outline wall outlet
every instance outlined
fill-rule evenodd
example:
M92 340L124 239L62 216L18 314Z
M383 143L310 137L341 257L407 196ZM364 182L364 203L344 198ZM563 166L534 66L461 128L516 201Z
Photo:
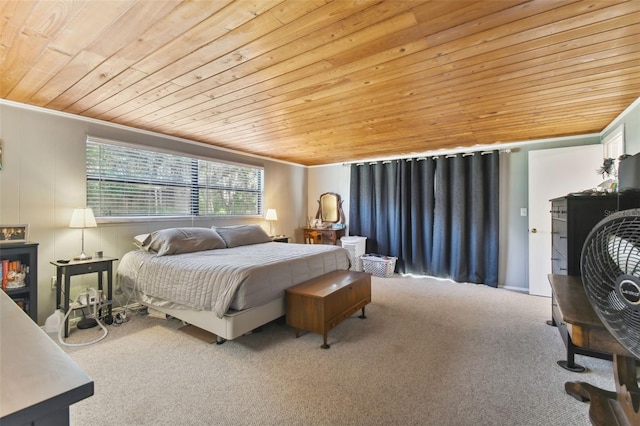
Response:
M51 279L51 290L54 291L56 290L57 284L57 278L56 276L52 276Z

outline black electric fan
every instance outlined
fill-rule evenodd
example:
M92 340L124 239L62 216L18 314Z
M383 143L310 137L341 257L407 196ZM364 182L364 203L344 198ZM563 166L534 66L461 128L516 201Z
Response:
M592 423L599 425L619 424L640 425L640 392L637 375L637 360L640 360L640 209L631 209L612 214L599 222L586 238L581 255L581 271L585 292L595 312L612 335L628 352L627 354L614 354L614 373L616 384L616 392L609 392L584 383L567 383L565 387L568 393L582 401L591 401L590 416Z

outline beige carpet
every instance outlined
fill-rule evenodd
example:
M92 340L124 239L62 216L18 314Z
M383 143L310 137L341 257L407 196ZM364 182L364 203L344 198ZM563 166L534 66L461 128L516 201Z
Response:
M583 381L614 390L611 362L579 356L576 361L589 368L588 374L569 373L556 365L556 361L564 358L564 347L556 329L545 324L550 317L550 300L488 287L429 279L428 278L373 278L373 302L367 308L367 319L350 318L329 333L330 350L321 350L322 337L308 333L295 340L293 331L281 320L266 325L263 330L220 345L210 345L177 330L183 325L180 321L130 315L130 322L111 328L107 339L88 347L64 348L95 381L95 396L71 406L72 425L462 425L589 425L587 404L578 402L564 392L564 383L570 380ZM91 340L93 331L83 330L70 335L70 340Z

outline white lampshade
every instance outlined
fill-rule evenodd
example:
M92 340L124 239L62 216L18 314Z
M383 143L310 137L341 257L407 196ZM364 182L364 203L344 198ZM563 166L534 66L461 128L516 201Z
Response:
M277 213L276 209L268 209L265 215L265 220L272 221L277 221Z
M95 217L91 208L75 208L72 215L69 225L70 228L86 228L97 227Z
M277 213L275 209L267 209L267 211L265 215L265 220L269 221L270 227L270 233L272 237L274 235L273 228L273 221L277 221Z
M91 208L75 208L72 215L69 225L70 228L82 228L82 251L80 255L73 258L76 260L88 260L92 258L89 256L85 253L84 244L84 229L87 228L97 227L95 217Z

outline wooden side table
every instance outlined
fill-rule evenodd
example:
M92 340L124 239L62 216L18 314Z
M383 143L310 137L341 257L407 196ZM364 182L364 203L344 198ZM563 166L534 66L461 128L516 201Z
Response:
M548 277L553 293L552 315L567 349L567 360L557 361L560 366L570 371L577 372L585 371L584 367L575 363L574 359L577 354L611 360L612 354L616 353L628 356L632 356L627 350L622 347L608 331L592 307L585 292L580 276L550 274Z
M640 425L640 414L637 403L637 397L640 393L637 377L637 359L611 335L594 310L589 301L579 276L549 275L554 297L554 318L561 332L567 333L568 343L568 360L557 363L566 369L568 365L578 369L570 371L582 371L579 366L573 363L573 353L595 356L602 355L613 359L613 367L616 392L601 389L584 382L565 382L565 392L581 402L590 401L589 417L592 423L597 426L620 425Z
M94 273L98 273L98 290L103 290L103 273L107 272L107 299L106 303L109 315L112 315L112 294L113 272L113 263L118 258L108 257L94 258L88 260L72 260L67 263L59 261L49 262L56 267L56 275L57 279L56 292L56 307L63 309L65 315L69 309L70 281L72 276ZM65 332L64 337L68 337L69 330L68 325L68 317L65 323ZM64 274L64 291L62 285L62 278ZM62 300L62 293L64 293L64 300Z

